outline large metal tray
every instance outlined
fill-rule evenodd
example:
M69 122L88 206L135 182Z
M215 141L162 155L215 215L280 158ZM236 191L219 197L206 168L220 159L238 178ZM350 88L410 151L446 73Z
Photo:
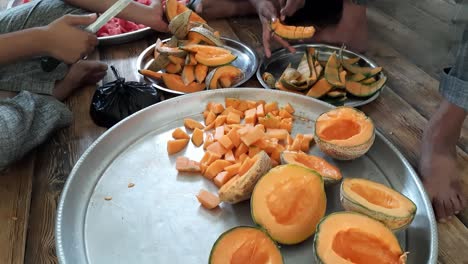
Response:
M227 38L221 37L225 45L222 47L231 51L231 53L238 57L232 63L232 65L237 67L244 71L244 77L240 81L233 85L233 87L239 87L251 78L255 73L257 69L258 65L258 58L255 52L249 47L237 41ZM154 59L153 55L154 51L155 43L141 53L137 60L137 69L147 69ZM138 72L135 72L137 80L139 79L150 83L158 89L174 94L179 94L177 95L186 94L183 92L175 91L166 87L162 82L149 78L141 76ZM166 39L161 42L166 42L171 39Z
M263 80L262 76L264 72L270 72L278 80L290 62L296 68L307 48L308 47L313 47L319 51L319 60L327 60L330 55L334 52L338 53L341 48L323 44L301 44L293 46L298 50L293 54L285 49L281 49L274 52L270 58L266 58L262 60L256 74L257 78L264 88L271 89ZM349 97L344 103L345 106L358 107L369 103L375 100L380 94L385 87L385 85L382 89L370 97L365 98L353 97ZM364 64L361 66L373 67L377 67L377 64L363 55L345 49L341 52L344 58L356 57L360 57ZM381 79L384 75L383 71L378 75Z
M144 28L130 32L112 36L98 37L99 44L97 45L101 46L116 45L123 44L137 40L138 40L147 36L153 32L154 32L150 27L146 27ZM22 0L10 0L7 6L7 9L14 7L18 5L22 4Z
M253 225L250 215L249 202L233 205L222 204L221 209L210 211L201 208L194 195L202 188L215 192L217 188L203 177L178 174L175 168L176 157L182 155L188 156L195 160L201 158L203 150L190 144L187 149L177 155L167 156L166 143L171 137L171 133L174 128L183 126L183 120L186 116L202 121L202 112L207 102L224 102L225 97L234 97L253 100L277 101L280 105L291 103L296 110L297 120L294 124L293 132L313 133L313 120L332 106L316 100L287 92L263 89L242 88L207 91L176 97L147 108L125 119L105 133L89 147L76 164L67 180L59 202L56 223L56 248L60 263L114 263L153 263L190 264L207 263L210 250L217 237L226 230L237 225ZM353 161L337 161L325 158L342 170L344 177L357 177L368 178L388 185L406 195L415 202L418 208L414 221L407 230L399 232L397 236L404 250L409 251L409 263L422 264L435 264L438 254L436 224L431 205L416 174L401 153L378 132L375 142L367 155ZM281 247L285 262L297 264L313 263L312 237L302 244ZM327 188L327 213L343 210L339 202L339 185ZM324 156L315 145L310 152L317 155ZM104 200L105 196L113 196L111 201ZM126 187L130 182L136 185L132 188Z

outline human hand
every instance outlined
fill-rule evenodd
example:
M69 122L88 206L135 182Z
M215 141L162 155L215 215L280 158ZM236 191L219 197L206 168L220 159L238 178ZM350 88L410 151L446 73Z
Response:
M280 17L281 21L284 21L286 18L286 16L291 16L295 13L305 5L305 0L278 0L281 9L280 12Z
M98 42L98 40L95 34L87 32L77 26L88 26L96 20L96 14L79 16L75 15L66 15L54 21L47 26L43 27L44 37L41 44L45 49L47 55L51 56L68 64L73 64L93 51Z
M271 51L270 44L272 38L274 40L293 53L295 52L295 49L286 41L280 37L274 34L272 34L270 26L271 21L273 21L278 18L276 17L277 12L276 9L272 2L267 0L262 1L256 1L256 7L258 15L262 24L262 29L263 33L262 34L263 44L265 52L265 55L268 59L271 55Z
M148 15L148 21L145 25L152 28L153 29L160 32L167 32L169 31L168 26L163 17L164 17L164 12L163 7L160 0L153 0L149 10L150 12Z

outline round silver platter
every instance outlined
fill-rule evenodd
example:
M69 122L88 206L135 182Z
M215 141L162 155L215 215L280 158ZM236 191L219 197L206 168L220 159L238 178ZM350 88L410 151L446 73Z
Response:
M232 63L232 65L237 67L244 72L244 77L240 81L236 83L233 87L238 87L243 84L252 77L257 69L258 65L258 59L256 53L249 47L237 41L230 39L221 37L224 44L223 48L228 49L234 55L238 57ZM137 69L147 69L154 59L153 55L155 43L141 53L137 60ZM156 88L173 94L185 94L185 93L173 90L166 87L163 82L159 81L149 78L141 76L137 71L136 74L137 80L144 80L149 83L153 84ZM166 39L161 42L166 42L171 39Z
M289 103L296 109L293 133L313 133L314 121L320 114L332 108L329 104L307 97L287 92L258 88L231 88L198 92L176 97L151 106L130 116L107 131L91 145L77 162L67 180L59 201L56 222L56 251L61 264L146 263L196 264L207 263L212 245L221 233L235 226L244 225L253 225L248 201L236 205L222 204L215 210L207 210L201 207L195 196L202 188L215 193L218 187L202 176L177 172L175 167L176 158L182 155L194 160L200 160L203 154L203 148L197 148L191 143L182 152L172 155L167 155L166 144L175 128L183 126L183 119L189 117L202 122L204 108L209 101L223 103L226 97L256 100L276 101L281 106ZM377 131L375 142L367 154L353 161L338 161L325 157L324 158L341 169L344 177L357 177L370 179L390 186L410 198L417 206L417 213L414 220L406 230L395 233L404 251L409 251L408 263L433 264L437 263L438 247L436 223L430 202L417 175L402 154ZM280 247L286 263L303 264L314 263L313 236L301 244ZM327 198L327 214L342 210L339 199L339 184L326 188ZM323 157L318 147L313 145L309 153ZM134 188L128 188L128 183L134 183Z
M270 58L264 58L261 62L256 74L257 78L261 85L267 89L276 89L271 87L270 87L263 81L262 76L264 72L269 72L277 79L279 79L281 75L288 65L291 63L293 67L297 67L307 47L314 47L319 53L319 60L326 61L330 55L334 52L338 53L341 48L323 44L302 44L300 45L295 45L296 51L294 54L285 49L281 49L274 52ZM385 87L382 88L382 89L370 97L365 98L353 97L349 97L344 103L345 106L358 107L369 103L377 98ZM378 66L376 63L360 54L344 49L342 52L344 58L356 57L360 57L363 62L362 66L373 67L373 68ZM384 72L379 73L381 79L384 76Z

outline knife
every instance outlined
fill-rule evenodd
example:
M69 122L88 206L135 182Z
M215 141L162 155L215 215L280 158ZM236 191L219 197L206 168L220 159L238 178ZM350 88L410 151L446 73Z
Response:
M95 33L103 26L114 17L118 14L134 0L119 0L113 4L110 8L96 19L96 21L85 28L85 31L92 33ZM61 61L51 57L46 57L41 60L41 65L42 69L46 72L50 72L54 70L61 62Z

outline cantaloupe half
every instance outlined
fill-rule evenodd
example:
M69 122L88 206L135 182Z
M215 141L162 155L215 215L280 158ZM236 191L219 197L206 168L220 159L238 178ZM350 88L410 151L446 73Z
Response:
M340 191L340 199L343 206L346 210L352 211L364 214L381 222L391 229L395 231L403 229L410 225L414 218L417 208L415 204L408 198L402 194L382 184L364 179L352 178L348 178L343 180Z
M333 184L341 180L342 176L341 172L339 168L329 163L324 159L320 157L306 154L302 152L288 151L283 151L281 154L281 164L293 164L305 167L313 170L320 174L323 178L325 185Z
M272 166L270 157L263 150L254 156L255 161L248 170L244 174L234 177L221 187L218 192L220 197L221 201L226 202L233 204L238 203L242 201L248 200L251 196L253 190L258 180L270 170Z
M314 248L316 259L315 263L326 264L375 264L380 263L405 264L407 258L393 232L380 222L361 214L350 212L339 212L326 216L318 225L314 241Z
M209 259L209 264L283 264L283 258L275 242L262 230L258 228L243 226L235 227L225 232L217 239L212 248Z
M325 214L326 208L326 197L322 177L314 171L297 165L281 165L272 169L258 181L253 192L251 200L251 211L253 220L267 231L274 240L283 244L298 244L314 234L317 224Z
M315 140L321 151L330 157L341 160L350 160L355 159L365 154L370 148L374 142L375 138L375 128L371 119L362 112L354 108L345 106L335 108L320 115L315 124Z

